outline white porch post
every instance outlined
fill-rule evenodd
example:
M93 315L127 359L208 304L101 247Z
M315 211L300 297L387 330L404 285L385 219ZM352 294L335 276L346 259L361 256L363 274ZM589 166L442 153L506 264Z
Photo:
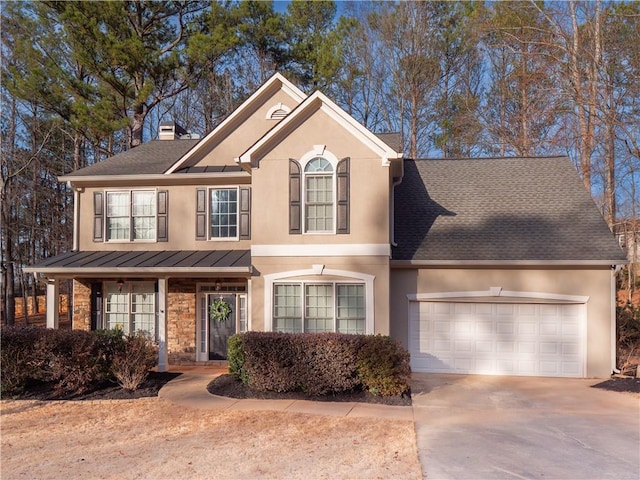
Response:
M57 278L47 278L46 297L46 328L59 329L59 282Z
M167 371L167 355L166 332L166 311L168 278L158 278L158 343L159 347L158 354L158 371L163 372Z

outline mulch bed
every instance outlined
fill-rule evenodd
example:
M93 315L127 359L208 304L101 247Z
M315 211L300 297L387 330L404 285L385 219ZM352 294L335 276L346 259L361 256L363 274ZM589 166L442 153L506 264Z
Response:
M249 398L256 399L274 399L307 400L333 402L354 402L401 406L411 406L411 400L410 392L404 395L388 396L377 396L365 391L352 391L348 392L323 395L308 395L302 392L264 392L252 389L227 374L218 376L207 386L207 390L213 394L232 398L243 399Z
M611 377L610 379L591 386L594 388L598 388L608 390L610 391L623 392L640 393L640 378L626 377Z
M73 401L96 400L109 400L134 399L148 397L156 397L160 389L168 382L181 375L181 373L165 372L153 372L152 370L146 380L137 390L133 391L126 390L116 384L111 383L102 385L91 391L80 395L58 394L54 391L51 384L43 383L31 385L29 389L16 398L34 400L68 400Z

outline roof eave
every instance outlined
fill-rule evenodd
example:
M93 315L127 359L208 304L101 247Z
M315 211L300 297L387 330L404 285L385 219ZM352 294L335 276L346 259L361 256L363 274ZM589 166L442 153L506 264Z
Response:
M574 266L578 267L591 266L610 266L623 265L629 263L628 260L623 260L618 259L614 260L390 260L390 266L394 268L413 268L425 266L434 267L440 266L445 267L450 267L454 266L465 267L480 266L484 267L491 266L501 267L512 266L544 266L548 267L561 266Z
M250 173L243 171L234 171L232 172L216 172L194 173L175 173L170 176L163 174L137 174L115 175L87 175L83 176L65 175L58 177L58 181L63 182L82 183L105 182L118 182L141 181L166 181L170 179L176 180L181 179L209 179L237 177L250 177Z
M40 267L35 266L22 268L25 273L40 273L44 275L69 276L79 276L96 275L117 277L124 274L129 275L142 275L146 274L167 275L175 274L196 276L199 274L251 274L253 270L252 266L234 267L125 267Z

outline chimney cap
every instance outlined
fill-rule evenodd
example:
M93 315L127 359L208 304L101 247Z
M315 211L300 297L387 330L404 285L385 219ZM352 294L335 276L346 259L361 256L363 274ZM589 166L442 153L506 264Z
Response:
M160 123L159 128L159 140L170 140L179 139L183 135L189 134L186 129L185 129L174 121L165 121Z

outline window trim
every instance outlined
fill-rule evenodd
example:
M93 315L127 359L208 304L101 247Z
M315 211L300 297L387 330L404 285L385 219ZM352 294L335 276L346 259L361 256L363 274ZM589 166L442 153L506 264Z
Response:
M373 334L375 329L375 308L374 285L375 276L364 273L332 269L328 269L323 265L313 265L310 269L281 272L277 273L264 275L264 325L265 331L274 331L273 312L274 296L274 284L279 283L294 283L311 282L341 284L345 284L352 283L365 285L365 334ZM332 279L323 280L324 275ZM301 278L310 276L314 278L309 279Z
M307 315L308 299L308 292L307 287L312 286L329 286L331 289L331 313L332 329L328 332L337 333L347 333L338 331L338 290L340 286L351 285L362 286L363 290L365 305L365 315L363 319L365 323L363 334L367 332L367 301L366 284L358 280L296 280L287 280L289 281L274 282L273 287L273 293L275 296L275 290L277 286L300 286L300 311L301 315L300 319L301 333L307 333L306 325L307 319L323 318L321 317L311 317ZM274 301L272 305L272 316L274 326L276 318L275 312L276 306Z
M337 170L339 159L332 153L325 149L325 145L316 145L313 149L301 157L299 162L301 171L300 173L301 177L301 233L304 235L335 235L337 231ZM330 230L325 230L309 231L307 225L308 221L307 212L307 176L313 176L318 174L315 172L306 173L306 168L309 163L316 158L323 158L331 164L332 168L331 176L332 194L331 204L332 206L332 225ZM321 174L324 176L329 176L329 174Z
M103 295L102 316L103 328L110 330L109 324L107 307L108 303L108 295L113 287L116 289L126 289L126 292L119 292L127 294L127 313L129 326L128 327L130 336L141 330L132 330L132 318L133 314L132 309L132 288L135 284L149 286L153 301L153 307L154 331L151 337L154 341L158 341L158 331L159 327L158 320L158 308L157 285L156 281L146 281L127 281L123 287L119 287L116 281L104 281L102 287Z
M239 185L231 185L227 186L213 186L207 187L207 211L206 215L207 241L217 242L236 241L240 241L240 196L241 194ZM211 234L212 222L211 195L214 190L236 190L236 237L213 237Z
M106 243L158 243L158 188L149 189L143 188L140 189L114 189L104 190L103 223L103 229L104 235L103 242ZM133 197L133 192L147 192L153 194L154 210L154 226L153 231L154 235L154 239L139 239L133 238L134 234ZM127 193L129 198L129 239L110 239L109 236L108 222L110 217L108 214L108 208L109 194L114 193Z

